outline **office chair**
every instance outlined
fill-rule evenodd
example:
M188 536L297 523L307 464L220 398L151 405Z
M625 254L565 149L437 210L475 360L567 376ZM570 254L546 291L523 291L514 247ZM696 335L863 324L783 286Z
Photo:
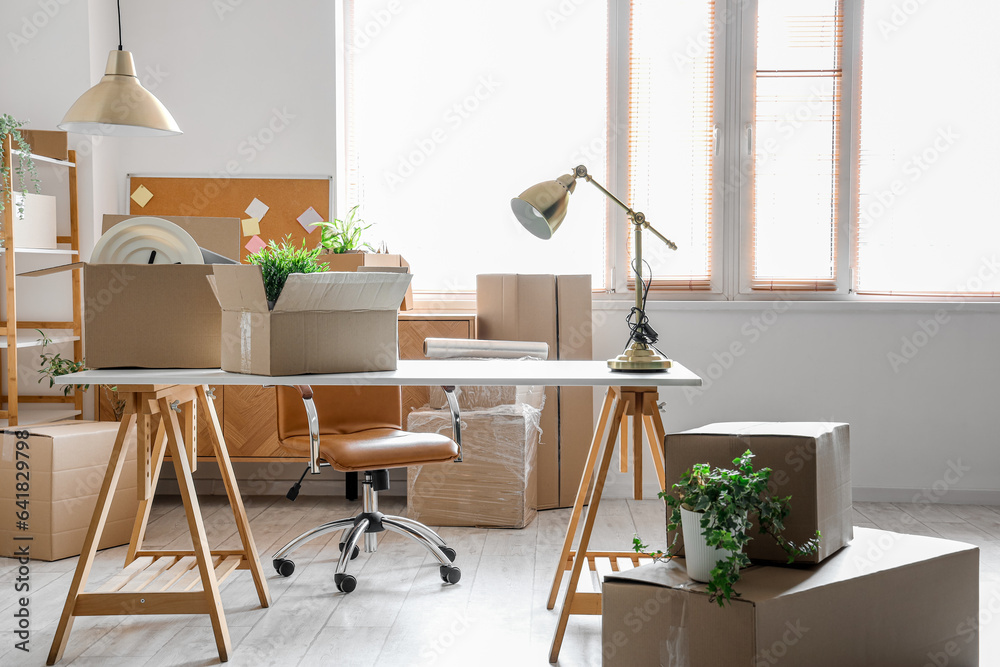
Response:
M279 575L286 577L294 573L294 562L286 557L302 544L333 531L343 531L340 541L341 553L334 578L338 590L348 594L356 588L356 578L346 572L348 563L360 554L359 543L363 535L365 552L372 553L377 549L377 533L387 530L401 534L421 544L431 552L440 564L440 576L445 583L456 584L461 578L461 570L452 564L457 554L436 532L421 523L405 517L381 514L378 509L378 492L389 489L388 468L461 461L461 448L455 441L439 434L411 433L402 430L400 422L401 396L399 387L315 387L277 387L278 438L282 447L295 454L308 454L311 460L307 472L318 473L320 465L328 465L341 472L364 472L362 511L355 516L325 523L295 538L274 554L272 564ZM456 415L456 440L461 443L460 422ZM288 496L293 500L299 483Z

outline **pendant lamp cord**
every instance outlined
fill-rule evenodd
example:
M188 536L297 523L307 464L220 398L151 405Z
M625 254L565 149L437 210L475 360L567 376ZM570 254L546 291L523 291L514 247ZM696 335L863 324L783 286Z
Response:
M118 22L119 43L118 48L119 51L123 50L122 41L122 32L121 17L120 0L117 0Z

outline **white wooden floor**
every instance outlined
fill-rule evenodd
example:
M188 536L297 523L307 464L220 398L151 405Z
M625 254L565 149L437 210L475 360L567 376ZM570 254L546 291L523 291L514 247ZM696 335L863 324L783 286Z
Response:
M334 535L316 540L295 553L296 571L289 579L278 578L270 564L270 554L289 539L324 521L355 512L358 504L336 499L301 496L294 504L280 497L248 497L245 501L274 602L268 610L260 610L249 573L237 572L223 584L222 595L233 646L229 665L545 665L557 613L544 608L569 510L545 511L525 530L441 529L441 533L458 551L463 577L459 585L446 586L440 581L436 562L419 546L392 534L384 534L377 555L362 554L351 569L360 582L356 591L346 596L337 592L332 578L339 549ZM148 667L219 664L208 617L187 616L77 618L61 665ZM966 541L981 546L981 665L1000 665L1000 507L946 505L921 506L856 503L855 524ZM73 558L51 563L31 563L31 653L13 650L14 560L0 558L0 665L43 665L77 560ZM596 549L627 550L635 531L654 544L663 531L663 505L658 501L605 500L591 546ZM563 647L559 665L600 665L601 656L600 617L572 618ZM146 541L149 547L187 547L185 515L176 496L156 502ZM208 535L213 548L237 548L239 539L223 497L201 498ZM91 575L89 591L119 569L126 549L121 547L100 552ZM401 500L383 496L382 510L401 514Z

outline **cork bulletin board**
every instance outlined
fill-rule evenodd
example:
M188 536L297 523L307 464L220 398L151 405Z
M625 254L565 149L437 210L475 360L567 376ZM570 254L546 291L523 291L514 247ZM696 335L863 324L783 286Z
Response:
M288 234L296 244L305 239L311 248L319 243L320 231L310 223L330 219L332 177L257 177L239 178L227 177L145 176L131 174L127 180L129 215L161 215L235 217L241 219L241 261L245 261L250 252L271 240L281 240Z

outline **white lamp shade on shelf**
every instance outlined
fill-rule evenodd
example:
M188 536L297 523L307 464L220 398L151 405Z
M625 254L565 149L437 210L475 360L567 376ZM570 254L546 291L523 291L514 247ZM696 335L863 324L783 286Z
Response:
M58 127L63 130L74 133L134 137L165 136L181 134L182 132L169 112L157 98L142 86L136 75L134 62L131 52L122 50L112 50L109 55L105 74L100 82L81 95L68 111Z

